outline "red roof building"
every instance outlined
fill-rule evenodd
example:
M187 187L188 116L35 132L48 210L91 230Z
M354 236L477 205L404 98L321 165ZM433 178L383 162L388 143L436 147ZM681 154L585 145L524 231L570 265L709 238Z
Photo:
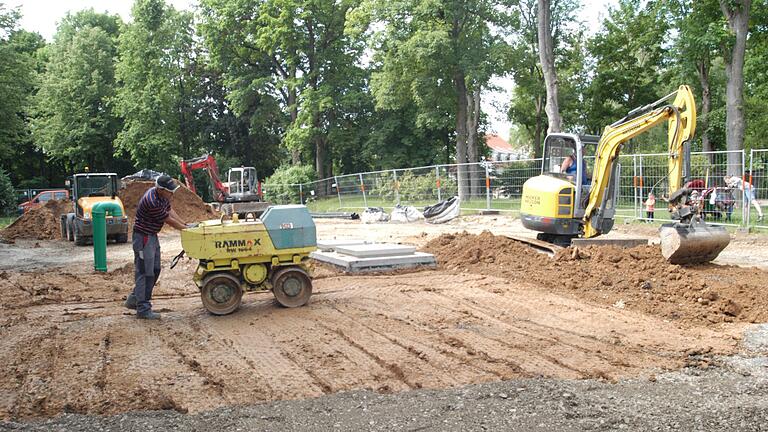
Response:
M491 160L496 161L507 161L521 158L520 157L519 151L515 151L508 142L498 135L492 134L485 134L486 144L491 151Z

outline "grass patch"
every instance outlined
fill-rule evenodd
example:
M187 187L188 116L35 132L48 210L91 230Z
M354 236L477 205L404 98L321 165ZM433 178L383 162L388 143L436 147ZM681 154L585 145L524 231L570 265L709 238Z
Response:
M3 229L15 221L16 217L14 216L8 216L6 217L0 217L0 229Z

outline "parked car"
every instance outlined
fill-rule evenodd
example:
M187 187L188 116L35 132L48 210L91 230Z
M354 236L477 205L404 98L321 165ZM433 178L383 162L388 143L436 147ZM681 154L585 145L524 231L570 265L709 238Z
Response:
M40 207L50 200L65 200L69 199L69 191L65 189L57 189L55 190L48 190L40 192L34 197L28 201L23 203L18 206L18 210L19 214L23 214L34 208Z

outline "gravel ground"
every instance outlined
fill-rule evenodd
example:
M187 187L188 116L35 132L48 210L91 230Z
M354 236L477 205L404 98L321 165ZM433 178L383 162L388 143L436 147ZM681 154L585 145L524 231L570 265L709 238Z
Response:
M442 390L422 390L386 395L363 391L343 393L312 399L286 401L243 407L229 407L192 415L171 411L137 412L108 417L68 414L46 421L30 423L0 423L0 430L61 431L65 430L110 431L181 430L185 431L240 430L288 431L331 430L411 431L552 430L630 430L685 431L689 430L768 431L768 363L763 359L732 366L727 359L722 367L690 368L644 380L628 380L613 384L605 381L536 379L507 381Z

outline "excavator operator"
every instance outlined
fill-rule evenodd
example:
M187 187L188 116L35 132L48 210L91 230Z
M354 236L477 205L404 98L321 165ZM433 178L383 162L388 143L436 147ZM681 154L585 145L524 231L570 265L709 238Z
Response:
M571 154L563 160L560 168L560 172L566 174L569 181L574 181L577 171L576 157L576 152L575 147ZM582 159L582 186L587 185L588 183L587 168L586 161Z

